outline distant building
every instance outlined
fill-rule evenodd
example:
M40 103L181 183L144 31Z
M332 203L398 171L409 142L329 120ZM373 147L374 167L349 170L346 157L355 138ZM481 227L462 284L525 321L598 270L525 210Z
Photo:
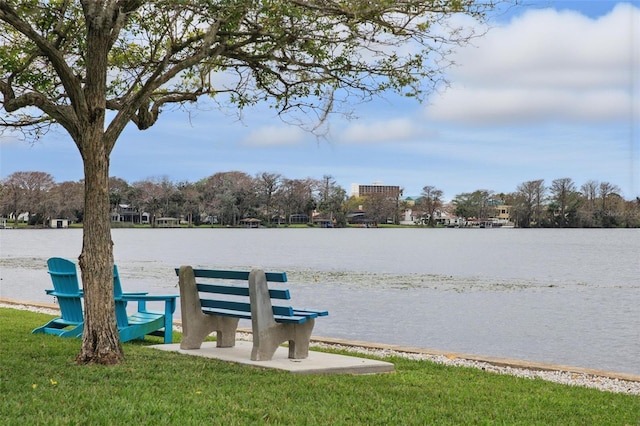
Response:
M179 222L180 222L178 218L168 217L160 217L162 218L157 218L155 222L156 223L156 227L161 228L171 228L180 227Z
M415 206L417 201L418 199L419 201L419 197L407 197L403 200L406 206Z
M513 221L511 216L512 212L512 206L503 204L495 205L495 211L491 218L490 218L493 223L502 226L509 226L513 225Z
M304 224L309 223L309 216L306 214L291 214L289 217L289 223L292 224Z
M246 219L241 219L239 222L242 227L249 228L259 228L260 226L261 221L259 219L255 218L244 218Z
M359 197L364 196L371 194L383 194L394 197L400 197L402 194L402 189L398 186L394 186L384 185L380 182L375 182L370 185L362 185L355 183L351 185L351 196L355 197Z
M58 229L68 228L69 226L69 220L65 219L50 219L49 223L49 227L51 228Z
M29 222L30 216L31 216L29 212L26 212L18 214L18 222L22 222L26 223ZM15 221L15 215L12 213L11 212L8 216L8 220L13 221Z
M116 209L111 212L111 222L128 222L136 224L150 224L150 214L146 212L141 212L136 208L130 205L126 204L119 204Z

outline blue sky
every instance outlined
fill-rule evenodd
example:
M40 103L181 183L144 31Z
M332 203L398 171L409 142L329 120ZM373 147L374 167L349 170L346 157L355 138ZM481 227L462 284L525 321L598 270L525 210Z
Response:
M421 103L389 95L366 104L353 104L354 119L332 118L327 136L321 140L295 126L287 125L264 106L244 110L241 122L232 112L208 108L187 112L165 112L155 126L143 132L127 127L111 155L111 174L131 182L165 176L173 181L195 181L218 172L237 170L253 175L262 172L279 173L288 178L320 178L330 174L349 194L351 183L400 185L406 196L418 195L426 184L442 189L447 200L460 193L481 189L513 193L519 183L543 178L548 186L556 178L571 177L578 187L589 180L606 181L619 186L626 200L640 196L640 2L524 0L528 4L497 17L490 32L470 47L458 50L454 59L458 65L447 74L451 84ZM82 161L72 140L60 129L32 145L6 136L0 138L0 178L17 171L43 171L51 174L57 182L83 178Z

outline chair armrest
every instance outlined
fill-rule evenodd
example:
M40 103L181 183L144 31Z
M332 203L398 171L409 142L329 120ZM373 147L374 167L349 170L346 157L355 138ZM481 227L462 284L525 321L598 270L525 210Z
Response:
M123 296L133 296L146 295L149 293L147 292L131 292L129 293L123 293ZM79 295L84 298L84 293L82 289L77 293L61 293L59 294L72 295L74 296ZM46 294L49 295L54 295L54 296L58 294L54 289L45 289Z
M146 308L146 301L165 301L164 322L164 343L171 343L172 339L173 319L173 314L176 308L176 300L180 295L125 295L119 300L126 301L138 301L138 312L142 312L147 313Z
M127 301L136 301L140 300L151 301L160 301L173 299L174 301L180 295L153 295L146 293L124 293L120 299Z
M46 294L51 296L58 297L82 297L83 293L82 292L72 293L61 293L56 291L52 289L49 289L45 290Z
M126 293L122 293L122 296L138 296L142 295L143 296L148 294L148 292L128 292Z
M143 294L127 293L118 299L125 302L132 301L138 301L138 310L143 313L146 309L146 301L165 301L165 315L172 315L175 310L176 306L176 299L180 296L176 295L157 295Z

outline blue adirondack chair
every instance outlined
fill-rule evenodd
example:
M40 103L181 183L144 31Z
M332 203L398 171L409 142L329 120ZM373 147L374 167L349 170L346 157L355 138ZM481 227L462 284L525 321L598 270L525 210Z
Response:
M47 294L54 296L57 300L61 313L61 317L55 318L48 322L44 325L33 330L32 333L39 333L54 334L63 337L77 337L81 336L83 329L82 291L79 286L75 264L65 259L59 258L51 258L47 260L48 270L52 280L54 288L53 290L46 290Z
M146 335L156 335L164 338L164 343L172 343L172 323L178 295L150 295L146 293L123 293L117 266L114 264L114 292L117 323L121 342L142 338ZM45 290L49 294L56 297L60 306L62 317L54 319L41 327L34 329L33 333L42 332L67 337L81 337L83 329L83 313L81 301L84 292L79 288L76 265L68 260L60 258L52 258L48 260L49 272L54 283L54 290ZM164 301L165 306L164 313L147 311L146 306L147 301ZM126 310L128 301L138 301L138 311L129 315Z
M116 318L121 342L126 342L132 340L142 338L146 335L154 335L163 337L165 343L172 343L173 316L176 306L176 300L179 295L150 295L146 293L123 293L117 266L114 264L114 289ZM148 311L145 303L151 301L164 301L164 313L158 312ZM133 302L137 302L137 311L130 314L127 311L127 302Z

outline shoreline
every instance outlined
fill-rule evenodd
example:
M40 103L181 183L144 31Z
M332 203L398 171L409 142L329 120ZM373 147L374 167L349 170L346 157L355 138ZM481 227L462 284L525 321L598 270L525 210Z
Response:
M640 376L629 374L544 363L504 358L490 357L403 346L312 336L311 341L311 347L338 349L356 353L372 355L384 358L393 356L397 356L415 360L424 360L446 365L464 367L475 368L496 374L502 374L531 379L539 379L571 386L587 387L609 392L636 395L640 395ZM53 304L19 301L11 299L0 298L0 307L25 310L55 315L59 314L59 309ZM251 329L238 328L241 340L251 340ZM174 329L181 330L181 325L180 321L174 321Z

